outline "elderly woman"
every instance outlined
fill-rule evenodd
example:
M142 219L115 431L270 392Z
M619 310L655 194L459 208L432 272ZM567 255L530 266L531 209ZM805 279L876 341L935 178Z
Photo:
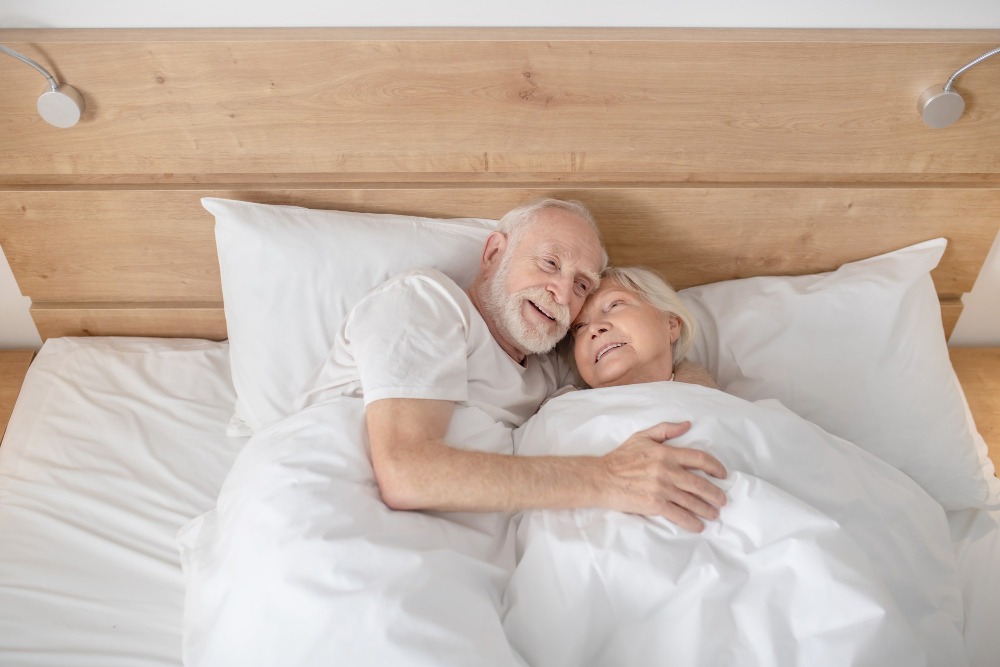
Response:
M549 667L679 665L792 665L964 664L960 599L941 600L935 583L956 578L955 560L933 545L947 544L947 524L939 521L940 507L909 478L885 463L793 414L775 401L752 402L685 381L684 360L694 332L694 319L672 290L652 271L631 268L609 270L571 327L573 354L580 378L593 389L569 392L551 400L514 435L518 455L606 456L628 435L662 421L691 423L687 432L662 444L676 464L670 474L676 488L671 498L676 513L634 514L604 509L532 510L516 518L517 567L505 593L504 629L514 648L527 664ZM728 475L714 475L692 463L691 452L709 455ZM887 521L907 529L886 532Z

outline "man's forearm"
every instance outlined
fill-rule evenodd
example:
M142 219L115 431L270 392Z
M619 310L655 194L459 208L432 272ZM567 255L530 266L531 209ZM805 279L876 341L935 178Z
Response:
M602 495L608 488L606 466L600 457L523 457L472 451L454 448L441 441L427 441L393 449L377 459L375 466L376 477L384 502L393 509L409 510L462 511L482 512L519 510L531 508L560 509L603 505Z
M662 423L636 433L612 451L600 457L576 456L523 457L452 448L443 439L455 408L452 402L416 399L386 399L372 403L365 409L374 471L383 501L392 509L478 512L597 507L645 515L661 515L693 531L701 528L699 517L713 519L726 498L722 491L694 471L724 479L726 472L721 463L702 450L673 447L665 442L686 432L690 424Z

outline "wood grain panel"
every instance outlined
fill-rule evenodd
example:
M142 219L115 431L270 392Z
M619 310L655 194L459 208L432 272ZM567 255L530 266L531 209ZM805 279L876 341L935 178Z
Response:
M949 237L949 249L934 276L940 295L954 298L970 290L1000 225L1000 189L914 188L750 188L596 187L582 188L496 187L355 188L257 190L143 189L45 189L0 191L0 241L22 292L37 302L220 302L221 294L212 218L200 205L200 197L210 195L270 203L447 217L460 216L498 217L512 206L543 195L580 199L590 206L599 220L612 261L621 264L643 263L663 273L677 288L748 276L812 273L938 236Z
M66 336L144 336L224 340L227 336L225 318L221 303L188 304L172 303L94 303L82 304L48 303L34 303L29 310L43 340L53 337Z
M34 354L32 350L0 350L0 441L3 436L11 415L23 382L26 373Z
M324 208L452 216L497 217L515 204L544 195L583 199L597 214L613 262L651 265L679 287L753 275L813 273L939 235L949 237L950 246L935 276L946 329L951 330L1000 224L1000 152L982 148L1000 143L1000 69L983 66L965 73L958 84L969 105L961 123L943 132L924 128L914 108L920 92L1000 41L1000 31L561 29L267 29L249 30L0 30L0 41L36 58L86 94L89 108L78 127L57 131L39 120L32 105L40 84L36 71L14 64L5 70L0 115L0 242L45 337L66 332L225 336L211 218L197 202L204 195Z
M983 65L964 74L957 87L967 96L963 121L943 132L926 129L915 110L918 94L1000 41L1000 31L800 31L565 30L391 31L290 31L73 31L75 38L50 30L0 32L0 41L46 64L84 93L89 105L79 126L57 132L37 118L33 102L41 85L36 71L15 65L4 68L5 95L0 98L0 183L60 182L77 175L89 182L209 182L232 175L340 174L369 180L412 181L414 173L455 180L509 175L584 180L606 173L647 181L725 181L749 178L789 181L862 180L1000 182L1000 152L981 148L1000 144L1000 69Z
M997 471L1000 471L1000 348L950 348L951 360L965 392L978 430L988 445L991 459Z

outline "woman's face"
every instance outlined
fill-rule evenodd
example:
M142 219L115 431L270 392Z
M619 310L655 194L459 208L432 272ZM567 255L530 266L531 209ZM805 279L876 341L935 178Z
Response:
M591 388L669 380L673 372L672 344L680 335L681 323L676 316L663 314L637 294L612 281L608 281L587 299L582 310L570 328L574 341L574 357L582 378Z

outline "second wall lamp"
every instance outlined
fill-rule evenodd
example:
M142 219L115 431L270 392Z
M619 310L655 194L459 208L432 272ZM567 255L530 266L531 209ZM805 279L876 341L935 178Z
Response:
M984 54L955 71L949 79L946 84L933 86L924 91L918 101L918 109L925 123L932 128L943 128L953 124L960 118L964 111L965 103L961 95L951 89L957 77L973 66L1000 52L1000 46Z

